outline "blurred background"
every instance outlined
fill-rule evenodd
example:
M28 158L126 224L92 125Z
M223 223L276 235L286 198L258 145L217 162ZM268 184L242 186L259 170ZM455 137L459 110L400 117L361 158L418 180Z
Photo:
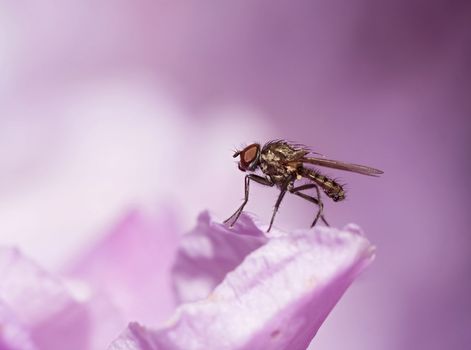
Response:
M129 208L144 203L165 203L173 208L184 231L191 228L198 213L207 208L222 220L234 212L243 197L243 176L232 159L232 150L250 142L283 138L303 143L330 158L374 166L386 172L380 179L326 170L348 184L347 201L327 204L326 215L332 225L341 227L350 222L358 223L377 247L377 260L350 289L326 321L311 346L317 349L468 349L471 342L471 239L468 225L471 117L471 2L438 0L264 1L184 1L119 0L1 1L0 5L0 244L14 244L49 268L57 269L80 249L92 243ZM296 198L286 197L275 224L285 230L309 226L316 209ZM247 210L268 222L277 191L253 185Z

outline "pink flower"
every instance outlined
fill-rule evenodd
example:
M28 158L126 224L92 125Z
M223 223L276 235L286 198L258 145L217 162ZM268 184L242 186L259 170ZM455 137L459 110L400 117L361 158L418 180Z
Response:
M365 237L352 225L341 231L324 227L288 233L276 231L268 236L249 216L244 215L232 230L212 220L208 213L201 214L196 227L189 233L180 237L175 222L169 213L161 210L159 214L137 211L129 213L107 237L60 274L49 273L14 249L4 248L0 251L0 350L104 349L111 343L109 350L198 349L305 349L330 311L353 280L373 258L373 249ZM118 337L129 321L129 327Z

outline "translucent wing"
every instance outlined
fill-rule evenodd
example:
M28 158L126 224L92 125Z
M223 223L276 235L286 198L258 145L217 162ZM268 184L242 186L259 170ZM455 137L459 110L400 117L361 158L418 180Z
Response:
M370 167L362 165L347 163L339 161L322 158L304 157L299 160L302 162L330 168L353 172L365 175L372 176L378 176L383 173L383 171Z

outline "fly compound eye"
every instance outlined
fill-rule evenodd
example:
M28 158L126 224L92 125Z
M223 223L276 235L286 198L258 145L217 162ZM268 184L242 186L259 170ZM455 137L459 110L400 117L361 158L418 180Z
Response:
M248 146L244 151L242 155L242 158L243 162L249 164L253 162L256 158L258 151L258 147L256 146Z
M245 150L240 151L240 156L239 169L240 169L244 171L248 169L250 170L254 169L257 162L259 154L260 149L260 145L258 144L252 144L250 145L243 149Z

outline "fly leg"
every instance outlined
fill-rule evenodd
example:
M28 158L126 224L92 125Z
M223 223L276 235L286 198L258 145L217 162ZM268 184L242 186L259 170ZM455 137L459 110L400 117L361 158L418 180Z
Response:
M269 226L267 230L268 233L270 231L274 221L275 216L278 210L282 200L284 197L290 186L292 187L292 179L291 177L284 183L274 207L274 209Z
M250 180L252 180L258 183L266 186L273 187L274 183L268 178L267 178L253 174L249 174L251 175L246 175L245 180L245 196L244 200L242 204L229 218L224 221L225 224L231 222L229 227L231 227L235 224L243 210L248 201L249 195L249 190Z
M314 184L306 184L294 188L290 190L290 192L317 205L318 205L319 209L313 222L311 226L312 228L316 224L319 218L323 221L326 226L330 226L326 220L323 214L323 204L321 200L320 193L318 186ZM304 194L306 193L299 192L304 190L311 189L311 188L315 188L316 190L317 198Z

